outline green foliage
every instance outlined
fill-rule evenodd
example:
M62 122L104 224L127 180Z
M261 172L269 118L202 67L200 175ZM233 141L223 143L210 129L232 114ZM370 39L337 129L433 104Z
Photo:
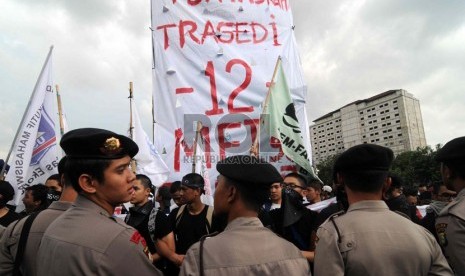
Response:
M408 151L398 155L393 162L392 171L402 177L405 186L416 186L420 183L424 183L427 184L441 179L439 168L439 164L434 159L438 149L441 149L438 144L434 150L428 146L420 148L414 151Z
M439 165L434 159L437 152L442 146L438 145L433 149L428 146L420 148L414 151L410 151L404 152L398 155L393 162L393 165L391 171L402 178L405 186L409 187L418 186L419 183L423 183L427 184L432 182L441 180ZM328 157L317 165L316 166L316 171L319 178L327 185L332 185L332 178L333 180L332 169L335 161L339 155L339 154Z
M336 154L328 157L316 165L317 173L318 176L323 182L326 185L332 186L333 182L333 171L332 173L333 166L335 161L339 155L340 154Z

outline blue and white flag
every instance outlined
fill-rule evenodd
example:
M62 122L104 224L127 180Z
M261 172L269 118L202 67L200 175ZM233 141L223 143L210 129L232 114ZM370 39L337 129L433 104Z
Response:
M11 183L15 190L15 195L12 204L17 205L21 202L25 188L35 184L44 183L49 176L57 173L57 167L59 159L58 155L54 118L57 113L57 109L55 103L55 94L53 90L52 65L52 52L53 48L51 48L36 84L29 102L27 109L24 114L22 122L19 128L11 150L11 159L8 163L10 168L6 176L5 180Z

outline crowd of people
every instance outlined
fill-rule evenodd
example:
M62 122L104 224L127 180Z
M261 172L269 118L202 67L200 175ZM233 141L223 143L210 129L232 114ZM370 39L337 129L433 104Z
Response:
M443 180L427 187L407 188L401 178L391 173L390 169L394 156L390 149L377 145L365 144L352 147L340 155L334 163L332 186L296 173L283 176L270 164L254 156L244 155L231 156L217 163L218 176L214 197L214 207L202 203L205 182L200 174L188 173L179 181L164 184L155 190L148 176L132 172L131 159L138 153L138 146L129 138L103 129L85 128L67 132L59 143L66 155L58 164L59 174L49 177L45 183L27 187L23 200L25 209L18 214L7 203L14 198L14 189L7 181L0 181L0 275L455 275L465 275L465 207L465 137L459 137L445 144L436 157ZM129 203L124 220L115 215L115 209ZM319 206L330 197L336 198L323 209L312 207ZM420 215L417 206L427 204L425 215Z

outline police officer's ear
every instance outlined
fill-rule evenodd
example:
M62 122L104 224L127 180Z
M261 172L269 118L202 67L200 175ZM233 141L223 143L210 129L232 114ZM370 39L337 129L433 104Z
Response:
M96 185L98 185L89 174L83 174L79 176L78 181L79 185L84 192L89 193L91 194L96 192Z
M382 191L383 199L385 200L389 199L387 195L387 192L390 188L392 184L392 178L388 176L386 179L384 185L383 183Z

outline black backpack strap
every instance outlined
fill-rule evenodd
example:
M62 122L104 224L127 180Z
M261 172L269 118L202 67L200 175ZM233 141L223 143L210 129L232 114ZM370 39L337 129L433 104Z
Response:
M26 219L21 232L16 255L14 265L13 272L12 276L20 276L22 275L19 269L22 263L24 257L24 253L26 248L27 241L30 231L33 222L37 216L40 212L36 212L32 214Z
M203 246L206 239L210 237L216 236L220 232L214 232L208 235L204 235L206 236L201 237L199 247L199 268L200 276L204 276L204 272L203 257Z

